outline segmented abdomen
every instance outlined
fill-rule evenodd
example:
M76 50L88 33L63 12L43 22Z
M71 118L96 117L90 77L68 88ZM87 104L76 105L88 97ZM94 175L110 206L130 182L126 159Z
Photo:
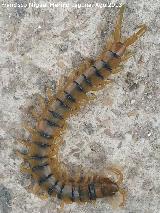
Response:
M107 77L112 72L112 68L110 64L111 59L117 60L117 56L108 51L108 59L106 56L106 60L100 60L98 61L88 69L76 78L60 91L57 94L55 99L45 111L43 118L37 123L36 132L32 136L32 143L29 149L28 153L28 159L32 172L33 177L38 183L41 187L47 191L49 195L54 195L56 194L58 198L65 200L67 199L71 201L81 201L94 200L98 197L103 197L103 191L100 183L93 176L91 181L85 182L82 179L79 183L67 182L61 178L59 174L61 169L58 161L56 157L53 161L52 156L54 153L57 157L57 150L54 142L60 135L64 127L64 125L68 116L75 111L79 104L82 100L87 98L87 92L91 90L95 87Z
M103 197L103 190L101 184L99 183L99 179L96 178L98 177L92 177L92 179L87 181L82 179L77 183L72 182L70 183L65 183L65 181L61 180L63 179L59 180L56 178L51 170L49 163L46 161L46 157L35 156L34 161L38 161L36 162L38 163L32 164L32 170L34 178L35 179L36 179L39 185L51 196L55 196L55 195L60 199L62 199L66 201L77 202L79 201L84 202L91 200L95 200L97 198Z

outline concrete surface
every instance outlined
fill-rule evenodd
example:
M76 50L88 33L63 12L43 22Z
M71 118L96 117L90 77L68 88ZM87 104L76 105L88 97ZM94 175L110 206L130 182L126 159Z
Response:
M158 0L127 1L123 29L123 35L126 36L133 32L138 24L146 23L148 30L144 37L138 41L132 49L136 52L135 57L131 58L124 66L124 71L111 77L114 82L101 91L96 93L97 99L81 110L78 116L69 119L69 127L64 136L65 141L60 154L61 158L69 168L75 168L79 166L97 171L111 164L117 165L123 168L124 180L124 186L128 192L126 204L124 208L113 209L104 199L97 201L95 205L88 204L82 205L73 204L64 207L60 212L113 213L160 213L160 141L159 132L160 120L159 95L160 29L160 8ZM44 95L45 85L53 86L54 92L58 81L62 74L67 76L71 69L79 64L84 58L97 56L113 28L118 8L77 8L70 7L65 9L48 7L44 8L27 7L29 8L9 7L5 5L1 7L1 79L0 116L1 120L0 127L0 213L51 213L58 212L60 201L42 200L25 190L30 181L30 177L19 172L20 159L14 154L19 145L15 140L20 134L24 134L21 126L25 116L25 108L31 104L36 105L36 94ZM77 3L86 4L86 0L74 1L69 0L70 4ZM15 0L15 3L27 3L27 0ZM49 1L44 0L43 4Z

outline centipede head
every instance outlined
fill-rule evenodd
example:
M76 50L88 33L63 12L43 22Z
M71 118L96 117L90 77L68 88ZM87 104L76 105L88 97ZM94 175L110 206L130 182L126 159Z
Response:
M133 33L132 35L127 38L126 39L122 38L121 32L123 17L124 12L125 8L125 5L124 5L120 8L119 13L116 22L114 30L112 35L107 43L106 50L107 52L108 50L115 54L112 56L116 59L121 58L125 54L127 47L133 44L146 32L147 28L145 24L140 25L137 27L138 31Z
M113 57L118 58L120 57L125 53L126 47L122 42L118 41L117 42L113 42L110 49L114 55L115 52L115 56Z
M115 29L113 33L113 38L114 42L113 43L114 45L112 46L113 50L113 51L117 52L119 56L122 56L124 53L126 48L134 43L146 32L147 28L145 24L141 25L140 25L137 27L139 30L131 35L131 36L126 39L122 43L121 32L121 31L123 16L125 8L125 5L123 5L120 9L118 17L116 22Z

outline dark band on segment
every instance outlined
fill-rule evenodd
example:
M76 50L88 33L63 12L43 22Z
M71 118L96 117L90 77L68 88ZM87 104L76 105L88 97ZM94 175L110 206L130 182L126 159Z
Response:
M57 180L54 185L51 186L48 190L48 194L51 195L52 194L54 190L56 185L57 185L59 181Z
M74 202L75 201L74 188L72 185L71 198L71 200Z
M49 126L60 127L56 122L51 121L47 119L45 119L45 120Z
M92 82L85 76L87 75L82 74L82 76L83 76L86 83L90 86L92 86Z
M95 186L94 183L92 183L88 184L88 186L89 196L90 200L95 200L96 198Z
M51 139L52 137L53 136L48 134L48 133L41 131L39 131L40 136L41 136L47 139Z
M49 165L48 163L44 163L44 164L34 166L32 169L32 171L36 171L38 170L45 169L43 168Z
M41 177L38 182L39 184L40 185L46 182L53 174L52 173L47 176Z
M41 148L47 148L51 146L50 144L43 143L37 142L33 142L34 144Z
M34 155L30 157L30 159L37 160L41 160L49 157L47 155L43 156L39 155Z
M49 111L52 115L52 116L61 120L63 120L63 117L58 113L54 111L50 110Z
M82 200L82 191L80 185L78 188L79 198L81 202Z
M57 195L57 196L60 200L62 197L62 193L65 185L62 185L60 191Z
M110 50L109 51L112 55L112 57L117 58L121 57L117 54L117 53Z
M79 90L80 91L85 93L84 89L82 87L78 82L74 81L73 81L76 85Z
M65 91L64 92L66 95L67 99L68 99L72 102L76 102L76 100L72 95Z
M102 79L104 79L104 78L99 71L96 66L92 66L95 70L95 72L96 76Z
M105 68L111 72L112 70L111 66L108 64L110 63L108 63L103 60L101 60L103 63L103 68Z
M61 106L68 109L70 107L64 103L61 99L57 98L55 99L58 100L60 102Z

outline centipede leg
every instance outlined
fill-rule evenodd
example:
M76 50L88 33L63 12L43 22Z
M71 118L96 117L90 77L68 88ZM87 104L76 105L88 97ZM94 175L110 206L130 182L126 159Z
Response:
M38 193L41 189L39 185L36 183L33 187L33 192L34 194Z
M29 132L29 133L33 135L36 131L35 129L29 126L28 125L27 123L23 123L22 125L22 129L23 128Z
M28 192L32 193L36 195L38 195L36 196L43 200L47 199L48 197L48 195L47 194L43 194L41 191L41 187L36 183L33 185L31 185L27 188Z
M51 87L47 87L46 90L46 94L48 101L49 104L55 99L53 95L53 92Z
M32 170L31 169L27 167L22 164L20 166L20 171L23 173L32 175L30 174L32 174Z
M56 89L57 94L58 93L63 91L63 89L62 85L64 85L65 87L66 83L66 77L67 79L66 75L61 75L60 79L58 80L56 84L57 84Z
M35 110L36 109L32 109L31 111L30 109L30 113L33 118L37 121L40 121L41 119L41 115L38 114Z
M22 151L16 150L16 155L24 160L24 161L28 159L28 155L21 152Z
M59 213L62 213L63 208L64 210L65 202L62 200L61 199L60 210L59 208L57 212Z
M118 176L119 176L118 180L116 182L119 186L123 181L123 176L122 172L118 169L113 167L109 167L106 169L110 170Z
M94 88L92 88L92 91L97 91L103 89L104 87L105 86L113 81L111 80L107 79L102 82L100 83L102 84L100 84Z
M119 193L120 193L122 197L122 201L119 206L122 207L124 206L126 199L127 192L123 189L119 189Z
M119 72L123 70L123 65L120 65L111 72L114 73L114 74ZM109 83L115 82L113 80L109 80L112 81Z
M61 174L59 180L63 181L65 184L69 183L69 174L68 176L67 171L61 171Z
M127 60L133 56L134 56L134 52L128 52L121 58L121 62L127 61Z
M78 74L81 74L85 71L83 70L87 70L94 62L94 60L90 58L85 58L84 62L81 64L80 65L78 69L77 68Z
M68 80L68 84L66 86L72 82L75 78L78 78L76 77L84 73L84 71L88 69L94 62L93 59L89 58L86 58L83 63L80 64L78 68L74 69L69 76L67 82Z
M96 99L97 97L94 91L94 89L91 93L91 95L87 95L87 97L88 101L92 101Z
M118 185L122 183L123 181L123 175L121 171L115 168L113 170L115 174L119 175L119 180L118 178L117 183Z
M38 95L37 98L38 105L40 105L40 108L44 109L46 105L44 97L40 95Z
M24 140L18 140L18 143L20 143L26 147L30 147L31 145L32 144L28 142L30 141Z
M27 114L37 121L41 119L39 118L42 117L38 114L33 106L29 106L27 110Z

